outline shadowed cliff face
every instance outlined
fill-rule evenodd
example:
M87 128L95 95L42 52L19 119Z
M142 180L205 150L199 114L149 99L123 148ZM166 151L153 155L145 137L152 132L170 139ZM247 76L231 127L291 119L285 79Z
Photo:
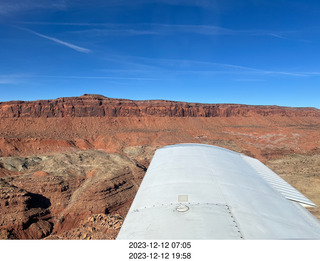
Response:
M88 239L115 238L147 168L156 149L166 145L180 143L201 143L215 145L255 157L268 164L285 178L313 200L316 204L320 204L320 189L313 184L320 184L320 175L316 166L320 152L320 110L313 108L295 108L272 106L257 106L218 104L204 104L164 101L138 101L111 99L98 95L85 95L80 97L30 102L17 101L0 103L0 238L57 238ZM294 164L294 174L288 166ZM298 159L291 155L299 155ZM320 213L317 209L314 213Z
M0 178L0 239L38 239L50 236L54 238L72 238L76 239L89 238L95 239L102 238L114 238L121 226L112 226L122 221L136 193L145 171L137 162L119 154L110 154L100 151L79 151L74 153L24 157L12 157L0 158L3 168L7 170L8 176ZM99 229L101 233L96 236L87 224L82 227L82 223L87 220L94 223L92 217L103 213L101 217L104 225ZM119 218L114 218L113 214L117 214ZM69 230L73 231L71 236Z

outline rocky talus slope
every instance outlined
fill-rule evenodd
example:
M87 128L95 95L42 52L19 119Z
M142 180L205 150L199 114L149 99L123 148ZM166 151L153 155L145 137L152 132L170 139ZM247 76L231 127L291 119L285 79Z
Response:
M164 101L135 101L119 99L112 99L99 95L84 95L80 97L63 98L30 102L20 101L0 102L0 238L95 239L110 239L115 238L156 149L169 144L182 143L202 143L220 146L255 157L263 161L317 203L320 204L320 178L318 158L320 154L320 110L313 108L296 108L272 106L254 106L230 104L206 104ZM315 208L314 213L318 216L319 210Z

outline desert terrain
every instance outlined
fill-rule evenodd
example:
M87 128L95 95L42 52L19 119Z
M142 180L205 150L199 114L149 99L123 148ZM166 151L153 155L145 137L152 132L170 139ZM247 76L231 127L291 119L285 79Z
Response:
M220 146L259 159L315 203L320 205L320 110L313 108L299 108L272 106L255 106L231 104L206 104L166 101L137 101L107 98L100 95L85 95L78 97L61 98L53 100L1 102L0 110L0 239L114 239L119 230L156 149L166 145L181 143L201 143ZM320 208L308 209L320 219Z

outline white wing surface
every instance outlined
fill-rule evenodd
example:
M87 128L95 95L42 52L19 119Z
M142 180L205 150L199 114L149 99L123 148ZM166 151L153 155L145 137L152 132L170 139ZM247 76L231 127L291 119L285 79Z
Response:
M259 161L235 152L214 146L199 144L180 144L165 147L157 150L121 229L117 239L145 240L204 239L320 239L320 222L302 206L314 206L316 205L300 193Z

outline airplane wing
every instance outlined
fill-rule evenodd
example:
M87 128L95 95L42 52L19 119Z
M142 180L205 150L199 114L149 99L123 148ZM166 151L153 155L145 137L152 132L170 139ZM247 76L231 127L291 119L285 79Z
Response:
M146 240L162 240L227 239L320 239L320 222L303 206L316 206L312 202L259 161L253 158L229 150L214 146L199 144L179 144L165 147L157 150L120 231L117 239Z

